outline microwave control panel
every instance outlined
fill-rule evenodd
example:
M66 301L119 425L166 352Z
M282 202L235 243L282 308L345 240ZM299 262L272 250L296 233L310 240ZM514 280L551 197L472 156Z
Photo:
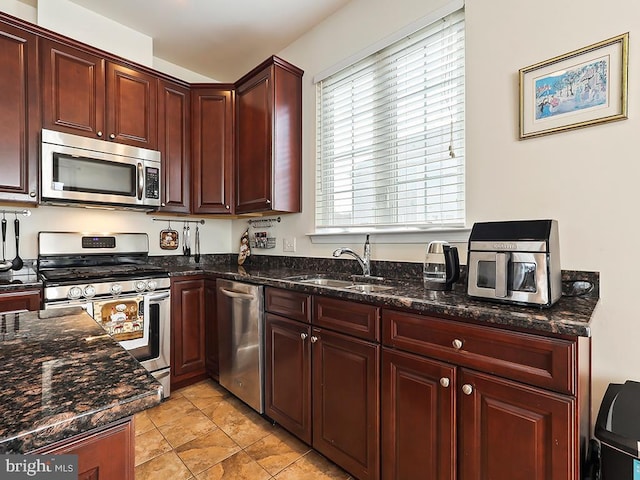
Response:
M145 194L146 198L153 199L160 199L159 182L159 168L147 167L145 169Z

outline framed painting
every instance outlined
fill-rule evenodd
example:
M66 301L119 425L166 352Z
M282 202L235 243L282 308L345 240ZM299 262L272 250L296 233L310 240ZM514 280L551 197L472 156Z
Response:
M627 118L628 32L615 37L519 70L520 110L520 138L524 139Z

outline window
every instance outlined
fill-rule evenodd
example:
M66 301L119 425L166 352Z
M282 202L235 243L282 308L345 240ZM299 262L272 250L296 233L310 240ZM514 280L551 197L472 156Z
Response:
M458 10L373 54L317 82L317 123L316 228L318 232L358 231L364 229L372 231L464 226L464 198L464 11Z

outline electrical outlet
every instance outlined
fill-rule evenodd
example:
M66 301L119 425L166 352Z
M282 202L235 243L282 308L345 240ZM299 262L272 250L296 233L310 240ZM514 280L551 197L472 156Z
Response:
M283 238L283 251L286 252L295 252L296 250L296 238L294 237L287 237Z

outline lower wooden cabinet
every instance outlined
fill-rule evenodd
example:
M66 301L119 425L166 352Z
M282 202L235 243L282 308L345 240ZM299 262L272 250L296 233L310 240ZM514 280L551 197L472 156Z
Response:
M205 356L205 282L202 277L186 276L172 278L171 290L171 389L182 387L206 377Z
M436 480L456 480L456 442L455 413L456 369L450 364L399 351L383 348L382 363L382 478L386 480L416 479L421 478ZM483 478L480 476L468 478Z
M310 342L311 330L310 325L268 313L267 312L265 334L266 343L265 354L266 359L265 392L265 411L268 416L306 443L311 445L312 439L311 408L311 346Z
M462 369L459 385L460 408L459 433L460 478L503 480L576 480L580 478L576 462L578 457L577 430L575 423L575 399L562 395L530 387L489 375Z
M78 455L78 480L134 480L135 452L135 436L133 420L129 419L127 421L107 427L103 429L66 440L53 446L44 448L32 453L43 454L71 454Z
M0 313L5 312L32 311L39 310L41 307L41 290L24 290L22 291L11 291L0 294Z
M372 342L340 334L324 329L313 328L311 340L313 344L313 444L314 448L360 480L379 478L379 416L379 354L380 346Z
M309 322L317 321L316 314L311 318L309 311L312 296L267 287L265 302L267 312L265 321L266 359L265 414L360 480L380 478L380 401L379 343L373 341L312 326ZM361 316L353 313L360 313L364 305L352 302L313 297L314 311L325 311L335 324L360 323ZM331 305L321 305L326 300L330 300ZM361 336L369 336L366 331Z
M511 480L581 480L580 464L585 453L581 449L589 439L590 347L589 338L549 337L389 310L383 310L382 408L382 464L384 479L426 478L439 480L472 479Z

